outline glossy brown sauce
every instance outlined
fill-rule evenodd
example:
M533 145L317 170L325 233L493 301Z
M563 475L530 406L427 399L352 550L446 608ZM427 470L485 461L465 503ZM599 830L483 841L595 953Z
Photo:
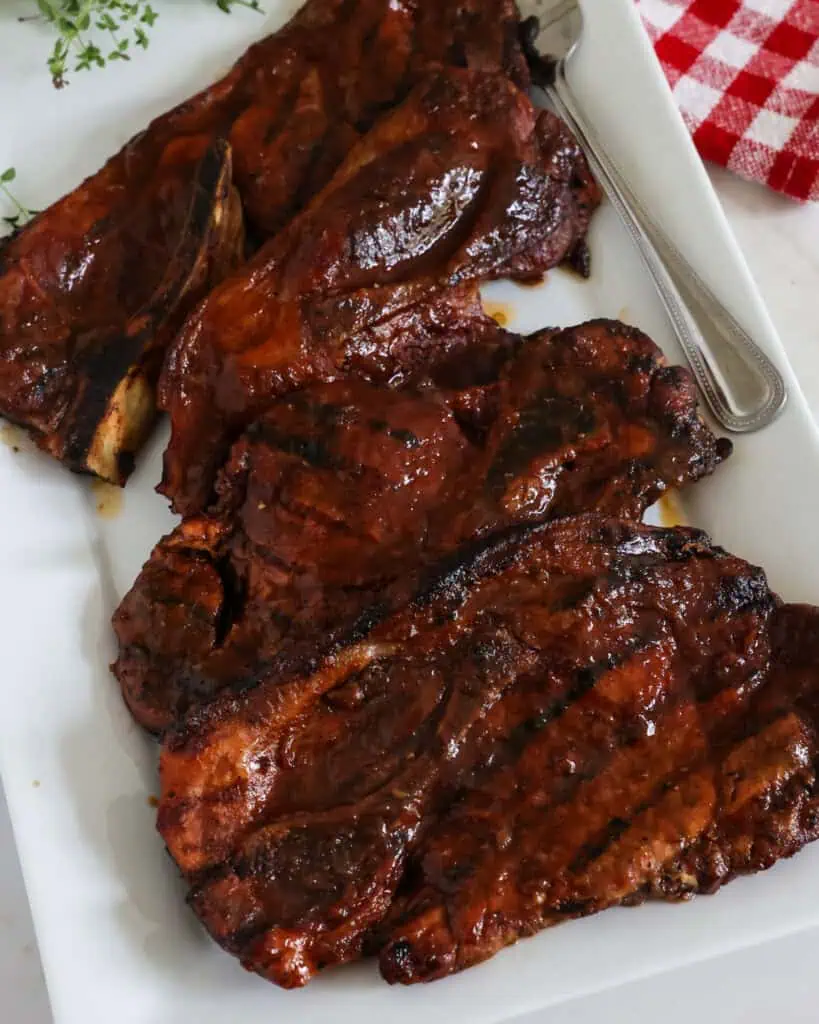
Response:
M657 347L639 332L603 322L571 330L534 336L504 369L497 389L476 396L481 435L463 434L448 405L467 421L474 413L460 398L473 399L481 389L425 396L352 381L316 386L276 402L237 445L219 483L224 509L205 522L222 524L212 537L199 517L191 517L159 547L114 617L121 650L115 669L132 712L145 727L160 732L191 704L209 700L227 682L257 675L259 661L275 658L279 673L314 655L333 630L345 633L384 602L393 584L477 537L519 522L570 515L591 507L639 518L659 494L711 471L720 459L715 439L696 418L696 399L687 379L669 372ZM623 404L623 378L638 398ZM252 573L248 568L244 535L252 551Z
M580 245L598 196L582 154L563 126L544 111L536 115L521 92L502 80L459 67L429 76L355 145L331 182L311 202L307 211L261 249L249 266L216 288L176 338L159 383L159 407L171 415L171 434L160 492L172 499L174 510L188 516L207 506L226 445L276 397L322 379L353 376L398 387L452 363L464 344L480 343L493 326L476 301L478 284L501 278L531 277L565 260ZM509 309L494 310L509 322ZM560 174L552 165L559 152Z
M190 885L189 902L213 936L252 969L284 987L299 987L324 968L377 951L385 979L406 984L433 980L486 959L513 940L564 920L651 898L678 899L715 889L736 875L766 867L819 835L819 798L815 770L817 610L780 605L760 570L713 546L699 531L659 529L591 514L512 531L448 560L409 602L373 626L364 641L343 647L291 682L269 674L254 687L218 699L163 743L158 829Z

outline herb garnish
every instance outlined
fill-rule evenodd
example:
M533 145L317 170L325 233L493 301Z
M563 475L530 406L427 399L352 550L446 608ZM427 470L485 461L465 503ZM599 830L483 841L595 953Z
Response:
M2 221L11 228L13 232L17 231L38 211L30 210L24 207L8 187L16 178L16 170L12 166L0 173L0 191L17 211L13 215L1 217Z
M69 71L81 71L104 66L111 61L128 61L139 48L146 49L149 43L149 32L160 15L149 2L127 2L123 0L36 0L39 16L53 26L58 36L47 62L54 86L61 89L66 83ZM237 5L261 11L260 0L214 0L221 11L228 13Z

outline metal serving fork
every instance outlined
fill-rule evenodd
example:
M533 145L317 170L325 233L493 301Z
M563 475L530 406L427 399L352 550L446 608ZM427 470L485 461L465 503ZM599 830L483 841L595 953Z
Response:
M786 404L787 393L784 381L774 364L710 290L637 199L573 97L564 71L580 40L584 20L579 0L518 0L522 15L529 16L524 25L528 46L538 58L542 73L536 78L554 109L571 127L586 152L596 176L635 242L657 287L678 338L702 392L717 421L732 432L750 432L770 424Z

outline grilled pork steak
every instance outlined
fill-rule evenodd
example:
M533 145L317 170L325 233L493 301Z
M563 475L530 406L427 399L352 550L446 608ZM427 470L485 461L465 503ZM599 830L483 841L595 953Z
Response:
M618 904L712 890L736 874L766 867L818 835L815 720L819 612L780 605L760 570L720 550L694 529L664 530L592 514L524 528L454 556L408 605L289 685L273 676L242 695L221 697L183 723L163 745L159 829L190 886L190 903L215 939L249 968L284 986L304 985L320 968L377 951L387 980L409 982L440 977L490 956L502 946L553 923Z
M170 351L160 385L160 403L171 416L172 436L165 460L162 490L183 515L201 511L211 499L216 471L224 460L231 441L279 395L317 381L353 376L397 386L481 340L491 325L479 312L477 284L498 277L532 278L572 255L581 246L599 194L579 147L563 123L546 111L538 114L526 96L504 76L452 69L428 76L399 108L382 118L352 151L324 191L241 271L219 286L191 317Z
M637 539L624 531L620 545L629 552L616 570L614 588L650 590L619 643L589 668L570 669L567 693L549 701L536 684L522 687L490 711L483 729L492 739L460 780L453 800L435 820L409 858L404 878L410 879L369 944L379 952L381 972L388 981L408 984L442 977L491 957L501 948L543 928L618 905L635 906L649 899L679 900L714 891L737 876L769 868L819 836L818 728L819 662L819 608L782 605L767 589L762 572L713 548L690 531ZM635 580L628 560L655 560L661 547L684 565L643 567ZM605 628L607 616L597 608L595 625Z
M146 727L159 732L190 706L209 699L222 687L243 688L274 672L283 678L307 670L321 653L353 632L365 634L379 608L382 615L410 594L420 568L467 541L512 523L594 510L637 518L668 487L677 487L710 473L731 447L716 440L697 414L695 392L688 371L665 365L658 349L643 333L613 322L599 321L559 332L545 332L524 342L497 331L498 345L486 362L467 360L478 379L455 390L398 391L354 381L318 385L278 401L238 441L218 483L219 500L206 516L188 518L157 547L113 619L121 650L114 668L132 713Z
M285 28L252 47L225 78L154 121L93 176L0 246L0 414L30 429L45 449L71 466L122 483L154 418L156 380L164 352L188 311L245 254L237 189L254 243L281 229L329 179L352 146L383 112L396 105L430 68L451 63L505 76L525 90L529 76L518 43L514 0L310 0Z
M0 414L30 429L40 445L73 469L93 473L112 482L123 482L155 417L155 388L165 348L196 301L243 256L244 237L240 204L232 184L230 147L198 135L171 140L115 212L109 209L111 195L119 196L122 187L113 167L101 172L94 189L80 189L43 213L0 251Z

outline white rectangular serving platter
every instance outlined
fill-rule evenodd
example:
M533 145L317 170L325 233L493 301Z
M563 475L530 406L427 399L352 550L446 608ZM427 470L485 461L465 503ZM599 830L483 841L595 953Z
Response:
M164 435L159 433L127 489L118 515L100 517L96 505L116 502L32 451L0 445L0 652L0 764L57 1024L187 1024L390 1021L394 1024L488 1024L585 993L819 923L819 845L757 877L737 881L720 894L681 906L658 905L612 911L544 933L455 978L409 989L388 988L370 963L331 972L301 992L283 992L246 973L206 937L183 902L183 888L154 830L155 748L131 722L107 667L114 654L108 618L155 542L173 524L164 502L154 492ZM787 599L819 602L819 546L815 541L819 496L819 435L636 18L632 0L586 0L588 32L574 70L574 84L610 148L643 198L711 286L774 356L788 377L792 399L773 428L738 440L734 457L714 476L685 495L684 514L736 553L766 566L773 584ZM15 21L31 4L11 0L0 16L0 167L16 164L20 196L33 206L44 206L94 170L150 118L219 76L250 41L284 20L298 4L265 0L266 18L240 10L228 19L204 1L167 0L148 52L130 64L75 77L63 93L52 91L43 63L51 42L45 30ZM637 255L610 208L603 208L592 226L593 277L585 284L558 270L537 290L501 284L486 289L489 301L501 304L521 331L603 315L622 318L647 330L676 362L682 359Z

